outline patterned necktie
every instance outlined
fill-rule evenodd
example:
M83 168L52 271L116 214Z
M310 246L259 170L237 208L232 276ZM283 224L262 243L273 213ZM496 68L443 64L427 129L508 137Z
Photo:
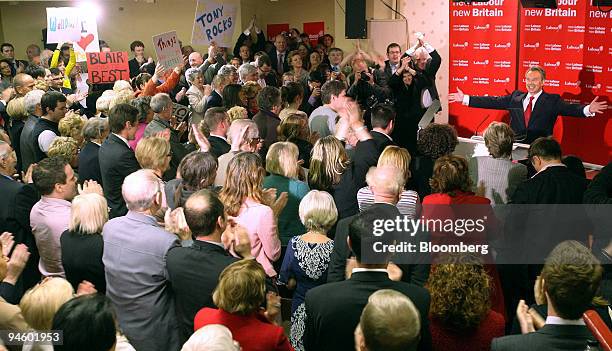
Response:
M526 109L524 113L525 121L525 125L526 129L527 129L532 112L534 96L532 96L528 99L530 99Z

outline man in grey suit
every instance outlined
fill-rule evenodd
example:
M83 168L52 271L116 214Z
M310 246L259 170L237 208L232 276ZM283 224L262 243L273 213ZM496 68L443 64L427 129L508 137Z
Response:
M104 247L103 260L107 285L107 295L111 300L116 311L119 325L131 343L137 351L172 351L179 350L181 346L178 337L178 326L165 263L168 250L179 244L178 237L158 226L153 214L158 211L162 202L162 185L156 175L150 170L139 170L126 177L121 188L128 210L127 215L110 220L103 228Z
M547 302L547 313L545 325L535 332L533 318L524 300L520 301L517 310L517 316L521 329L522 335L514 335L493 339L491 347L491 351L553 350L585 350L589 339L596 340L589 331L582 318L583 313L592 307L592 300L598 289L601 281L603 270L597 259L593 255L590 250L577 241L564 241L555 247L547 259L541 274L542 280L540 293Z
M26 172L30 165L36 162L35 144L32 139L32 133L35 125L39 118L43 115L40 103L45 91L40 90L33 90L26 94L24 103L28 116L21 134L19 142L20 144L20 151L21 155L19 155L21 159L23 172Z

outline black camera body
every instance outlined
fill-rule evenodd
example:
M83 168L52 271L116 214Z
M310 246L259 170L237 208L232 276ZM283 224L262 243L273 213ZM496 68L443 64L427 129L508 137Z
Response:
M371 77L366 74L367 73L368 73L367 71L364 71L360 72L360 79L358 80L365 82L369 82L370 78Z

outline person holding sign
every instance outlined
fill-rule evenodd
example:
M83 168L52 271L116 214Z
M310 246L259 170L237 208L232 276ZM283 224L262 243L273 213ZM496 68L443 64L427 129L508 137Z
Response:
M546 75L544 69L538 66L534 66L529 68L525 74L525 79L527 92L516 90L510 95L491 97L470 96L465 94L458 87L456 93L449 94L449 103L459 102L466 106L491 109L506 110L510 112L510 124L517 137L517 142L530 143L540 137L546 137L552 135L554 126L558 115L563 115L577 117L591 117L598 113L604 113L608 106L606 101L598 101L598 96L588 105L572 104L565 101L557 94L550 94L543 91Z
M72 42L66 41L58 44L56 49L53 54L49 68L58 68L61 70L62 65L64 67L63 72L62 92L68 94L72 92L72 86L71 82L70 75L76 64L76 56L74 51ZM62 57L59 56L67 49L69 50L69 59L66 65Z
M146 59L144 54L145 47L143 41L135 40L130 45L130 49L134 55L133 59L129 60L129 75L130 79L135 77L141 73L145 73L154 74L155 63L152 57Z

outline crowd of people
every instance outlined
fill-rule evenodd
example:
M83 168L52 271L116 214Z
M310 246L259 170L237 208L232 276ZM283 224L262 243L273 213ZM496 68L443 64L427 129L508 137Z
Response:
M307 34L292 29L268 42L253 19L232 49L211 44L206 55L182 45L185 63L177 67L163 67L146 55L142 40L131 43L130 80L79 88L85 67L76 62L71 42L59 44L55 52L29 45L26 60L16 60L12 44L1 44L0 153L0 280L0 329L25 334L23 350L319 350L490 350L585 349L592 336L582 321L583 312L593 309L612 327L607 303L612 296L607 264L611 263L612 247L603 238L589 247L587 237L551 243L541 265L496 265L495 255L441 254L405 264L392 254L380 254L373 260L367 247L379 239L389 243L398 238L375 233L377 220L446 218L456 205L555 204L612 204L612 164L608 164L593 180L587 180L580 160L563 154L559 143L549 136L532 142L527 162L512 160L514 133L508 124L493 121L483 134L490 155L467 158L453 154L459 141L452 125L432 123L420 131L417 124L439 94L434 83L442 58L422 35L405 53L396 42L388 45L385 59L358 46L350 54L334 46L334 38L326 33L314 47ZM38 336L61 329L63 342L52 347ZM425 233L432 242L443 243L452 232ZM187 117L174 114L179 104L190 110ZM7 349L23 349L4 339ZM108 43L101 42L101 50L112 51Z

